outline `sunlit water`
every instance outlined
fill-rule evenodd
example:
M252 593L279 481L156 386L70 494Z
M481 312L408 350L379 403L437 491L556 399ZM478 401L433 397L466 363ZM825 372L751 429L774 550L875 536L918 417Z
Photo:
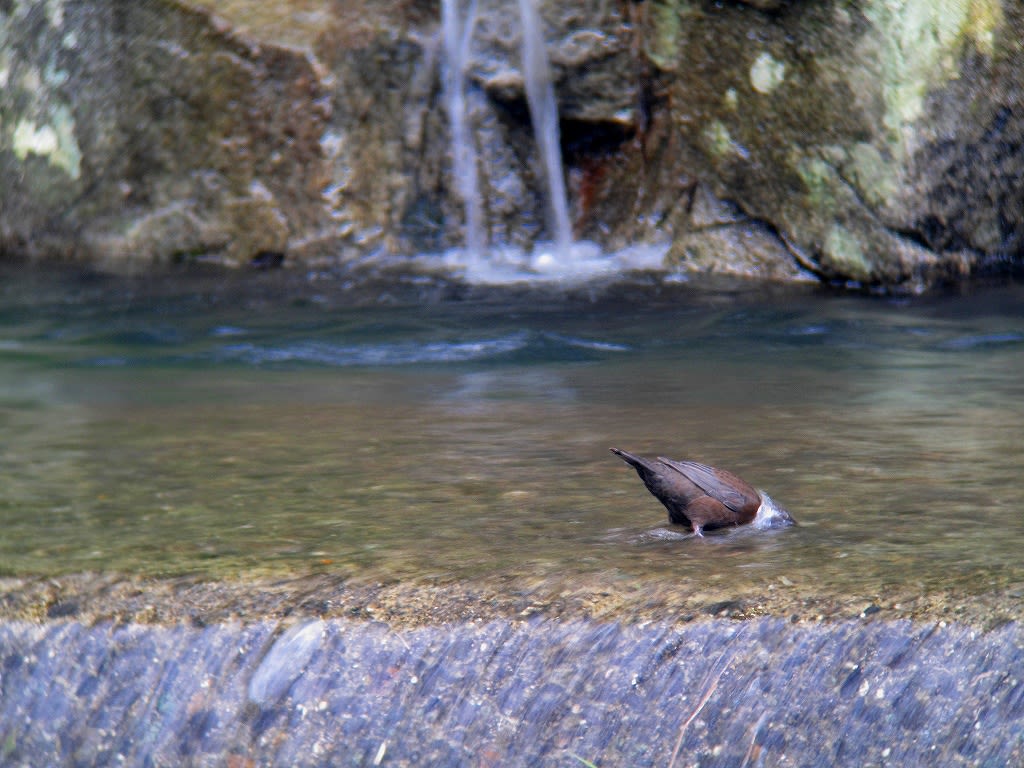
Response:
M275 279L281 275L169 276L147 281L8 271L0 292L0 575L56 574L88 570L209 576L327 572L383 579L516 577L603 578L798 585L837 593L909 584L977 588L1024 583L1024 438L1024 288L1008 284L965 295L898 300L831 294L816 288L694 287L651 281L633 288L560 296L544 293L497 294L417 305L353 305L340 280ZM609 447L704 461L730 469L767 491L800 521L792 530L684 538L628 467L607 451Z

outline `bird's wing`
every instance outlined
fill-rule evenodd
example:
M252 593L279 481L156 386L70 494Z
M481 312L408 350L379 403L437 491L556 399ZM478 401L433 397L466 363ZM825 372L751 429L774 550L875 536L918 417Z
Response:
M700 488L709 496L716 499L737 513L745 513L760 506L760 495L752 486L731 473L693 461L677 461L663 457L658 457L660 462L679 472Z

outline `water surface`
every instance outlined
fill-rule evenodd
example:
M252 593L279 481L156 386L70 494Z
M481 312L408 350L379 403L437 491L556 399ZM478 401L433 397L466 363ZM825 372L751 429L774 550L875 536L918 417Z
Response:
M326 573L386 581L551 578L580 583L694 585L882 596L900 591L1017 589L1024 581L1024 485L1019 481L1024 428L1024 288L1010 283L960 294L898 300L834 294L815 288L703 287L657 282L557 296L549 292L459 294L459 299L407 304L386 290L356 303L340 280L264 275L169 275L147 280L9 270L0 294L0 576L54 575L99 570L146 576L190 574L209 578ZM609 447L704 461L730 469L767 491L801 523L785 531L686 538Z

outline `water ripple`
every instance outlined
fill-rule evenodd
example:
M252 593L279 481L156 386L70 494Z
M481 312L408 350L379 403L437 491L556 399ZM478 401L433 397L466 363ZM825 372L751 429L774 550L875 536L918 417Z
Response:
M602 352L625 352L630 351L631 347L627 345L604 341L588 339L548 332L542 334L548 340L570 347Z
M1014 332L1003 332L1001 333L977 334L962 336L949 340L941 345L944 349L963 350L983 348L1019 343L1024 340L1024 335Z
M255 365L306 364L346 367L351 366L381 366L461 362L495 358L522 350L528 345L528 335L524 332L497 338L458 342L432 342L424 343L404 342L385 344L338 344L310 341L281 346L264 346L250 343L229 345L221 348L215 356L223 360L235 360Z

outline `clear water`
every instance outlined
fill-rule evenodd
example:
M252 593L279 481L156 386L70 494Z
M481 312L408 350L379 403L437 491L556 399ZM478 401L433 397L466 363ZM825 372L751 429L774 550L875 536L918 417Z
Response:
M700 286L651 281L562 295L550 292L454 292L460 299L406 305L388 288L356 294L344 280L281 275L167 276L146 280L6 270L0 293L0 576L104 570L143 575L192 574L210 578L323 572L385 580L559 577L567 583L614 579L677 585L754 584L759 588L881 595L904 588L984 590L1024 584L1024 461L1024 286L1005 284L963 294L899 300L840 295L809 287ZM713 463L742 475L789 509L801 525L782 531L683 539L631 470L607 451L610 446Z

